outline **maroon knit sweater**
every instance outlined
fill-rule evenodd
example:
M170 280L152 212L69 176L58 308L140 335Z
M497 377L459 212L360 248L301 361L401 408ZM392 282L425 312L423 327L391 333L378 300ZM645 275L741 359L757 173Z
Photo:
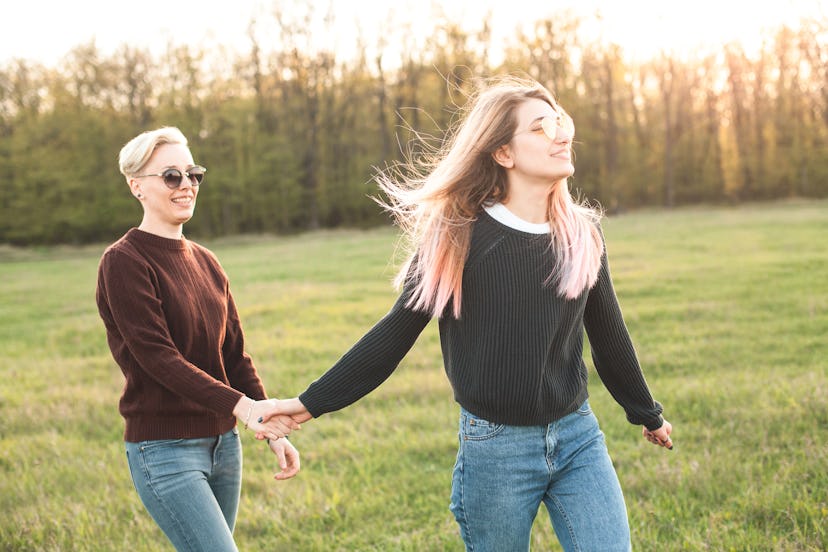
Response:
M219 435L233 428L236 420L231 411L243 395L257 400L266 398L265 390L251 359L244 351L243 331L225 274L214 253L186 239L168 239L133 228L104 252L99 266L96 299L106 330L109 347L126 380L119 408L126 422L125 441L136 442L144 440L205 437Z

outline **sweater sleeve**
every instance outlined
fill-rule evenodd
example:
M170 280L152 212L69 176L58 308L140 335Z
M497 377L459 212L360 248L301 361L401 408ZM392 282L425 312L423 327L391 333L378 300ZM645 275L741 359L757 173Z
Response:
M216 379L185 359L173 342L155 286L151 270L146 264L124 252L113 250L106 253L101 261L98 278L97 301L100 312L106 326L109 344L118 362L127 362L129 357L147 374L166 388L180 396L190 399L222 415L232 415L232 410L243 394Z
M298 397L314 417L343 408L355 402L376 388L390 376L414 344L430 320L430 315L415 311L405 306L411 287L409 284L400 296L391 310L352 347L337 363L311 385Z
M661 405L653 400L639 363L615 293L610 274L608 259L605 249L597 282L589 292L584 315L584 323L592 351L593 362L602 381L612 396L624 409L629 422L638 425L644 425L651 430L659 428L663 422Z
M230 385L254 400L266 399L267 395L263 384L256 370L252 359L249 354L245 352L244 336L240 319L235 302L228 286L227 291L227 319L225 337L222 349L226 372Z

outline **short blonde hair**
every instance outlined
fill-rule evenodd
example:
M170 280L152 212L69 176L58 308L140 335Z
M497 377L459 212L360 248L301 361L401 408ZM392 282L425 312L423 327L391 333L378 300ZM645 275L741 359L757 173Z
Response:
M187 145L187 139L177 127L162 127L157 129L144 132L132 139L123 146L119 154L119 170L128 179L142 170L154 152L159 146L167 144L178 144Z

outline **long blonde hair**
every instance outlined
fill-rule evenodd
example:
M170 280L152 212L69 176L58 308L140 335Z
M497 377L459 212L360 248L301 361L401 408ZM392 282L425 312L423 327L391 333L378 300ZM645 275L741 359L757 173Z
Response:
M491 155L501 146L510 142L517 126L516 108L529 98L538 98L557 108L553 95L538 82L508 77L487 82L471 97L463 111L463 116L448 132L441 147L432 157L381 173L376 178L389 200L383 204L394 216L410 251L410 256L397 275L395 283L402 287L408 277L415 278L416 284L407 306L440 317L451 300L452 315L459 319L461 310L463 269L470 246L472 225L484 206L505 200L508 193L506 172ZM596 283L604 244L597 224L601 213L583 203L575 203L568 189L567 180L563 180L552 187L547 201L551 244L555 259L547 284L556 281L558 294L571 300Z

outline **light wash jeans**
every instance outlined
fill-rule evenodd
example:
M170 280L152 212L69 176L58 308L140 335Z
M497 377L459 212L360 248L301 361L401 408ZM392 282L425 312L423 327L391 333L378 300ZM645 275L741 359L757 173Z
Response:
M513 426L490 423L461 408L458 453L452 480L451 509L459 525L462 538L468 552L505 552L529 550L531 529L541 502L545 504L558 539L566 552L610 552L631 550L629 525L623 495L596 418L586 401L577 411L545 426Z
M145 507L179 552L238 552L232 534L235 524L241 489L242 453L238 430L234 429L222 435L208 438L153 440L136 443L126 442L126 452L134 485Z

